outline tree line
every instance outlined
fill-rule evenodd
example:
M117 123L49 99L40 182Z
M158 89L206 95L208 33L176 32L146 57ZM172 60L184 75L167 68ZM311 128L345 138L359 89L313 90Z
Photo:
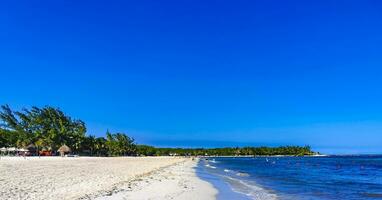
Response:
M302 147L296 146L291 146L271 148L272 147L212 148L211 149L197 148L193 149L189 148L158 148L146 145L137 145L133 139L124 133L116 133L106 132L106 137L98 137L86 134L86 126L84 122L80 120L71 118L58 108L48 106L41 108L37 107L25 108L20 111L14 111L7 105L2 105L0 111L0 147L10 147L25 148L32 145L41 150L56 152L60 146L65 145L71 148L72 153L81 155L98 156L158 156L173 155L186 156L209 155L223 156L244 155L312 155L313 153L309 146Z
M260 156L267 155L271 156L276 155L283 155L298 156L311 155L316 154L311 150L310 146L306 146L302 147L298 146L269 147L236 147L214 148L157 148L152 146L142 145L137 145L137 151L138 155L145 155L154 156L169 155L192 156L196 156L200 155L205 156Z

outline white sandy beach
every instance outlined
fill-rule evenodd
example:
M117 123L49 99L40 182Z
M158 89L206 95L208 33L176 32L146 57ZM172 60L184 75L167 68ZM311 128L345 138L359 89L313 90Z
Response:
M50 157L27 157L26 159L18 157L2 157L0 161L0 199L29 199L33 200L44 199L107 199L109 200L124 199L215 199L217 191L212 185L198 178L193 168L198 163L190 159L169 157L139 157L95 158L88 157L72 158Z

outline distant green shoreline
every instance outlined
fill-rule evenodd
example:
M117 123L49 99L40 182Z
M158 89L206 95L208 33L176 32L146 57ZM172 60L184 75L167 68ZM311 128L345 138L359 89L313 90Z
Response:
M144 145L137 145L137 151L138 155L168 155L191 156L232 156L230 157L237 156L297 156L308 156L319 155L318 153L311 151L310 146L306 146L302 147L298 146L292 146L270 147L236 147L214 148L158 148L150 146Z
M213 157L222 158L245 158L262 157L294 157L326 157L330 155L317 154L315 155L301 155L303 156L297 155L246 155L230 156L212 156L214 155L208 156L201 156L199 157L208 158L215 158Z
M214 148L161 148L145 145L137 145L134 141L134 139L123 133L114 133L106 132L106 137L96 137L92 135L86 135L86 127L85 122L72 118L59 109L47 106L42 108L36 107L31 107L31 109L23 109L20 111L14 111L7 105L2 105L0 112L0 148L14 148L22 149L22 151L13 150L14 154L41 155L58 155L59 151L61 155L68 154L72 154L90 156L187 156L259 156L271 155L298 156L317 155L318 153L312 151L310 146L292 146L270 147L236 147Z

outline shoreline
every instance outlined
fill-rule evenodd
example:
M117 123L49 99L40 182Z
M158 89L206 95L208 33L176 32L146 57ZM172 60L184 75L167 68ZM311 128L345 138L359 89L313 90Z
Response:
M217 193L216 199L223 200L242 199L240 200L250 200L251 198L244 193L238 192L240 191L235 191L232 186L228 182L223 180L222 177L208 171L206 167L203 165L206 164L202 161L200 161L197 168L197 174L199 178L206 181L210 183L218 190L218 195Z
M217 191L212 184L199 178L196 173L196 169L199 159L193 160L191 158L171 157L114 157L110 158L94 157L79 157L75 158L59 157L3 157L0 161L0 170L2 173L0 180L0 199L29 199L33 200L46 199L94 199L101 200L105 199L110 200L127 199L194 199L196 198L205 200L216 199Z
M248 173L241 171L237 169L233 169L228 166L222 166L218 164L222 161L213 159L211 160L205 159L200 161L199 173L201 178L213 184L215 188L217 188L219 192L217 198L220 200L228 200L235 199L248 200L252 199L265 200L274 200L278 199L277 194L272 191L265 188L254 180L249 180L250 175ZM236 157L227 157L230 159L234 159Z
M182 162L176 163L170 166L168 166L141 177L126 184L118 186L118 191L110 195L104 195L94 198L94 200L111 200L134 199L168 199L191 200L195 199L206 200L211 200L216 199L218 192L213 185L197 176L196 168L200 159L193 160L187 159Z

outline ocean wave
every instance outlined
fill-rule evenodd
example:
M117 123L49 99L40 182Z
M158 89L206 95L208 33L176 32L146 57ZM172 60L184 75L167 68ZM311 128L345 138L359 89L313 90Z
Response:
M241 172L236 173L237 176L246 177L247 177L251 176L247 173Z
M235 174L237 176L244 177L248 177L251 175L249 174L244 172L236 171L228 169L224 169L223 171L227 173Z
M249 197L250 198L258 200L274 200L278 199L277 195L259 186L252 182L238 179L230 176L226 176L222 175L223 179L227 181L230 185L233 191L243 194Z
M206 164L205 167L212 168L212 169L216 169L216 167L209 164Z

